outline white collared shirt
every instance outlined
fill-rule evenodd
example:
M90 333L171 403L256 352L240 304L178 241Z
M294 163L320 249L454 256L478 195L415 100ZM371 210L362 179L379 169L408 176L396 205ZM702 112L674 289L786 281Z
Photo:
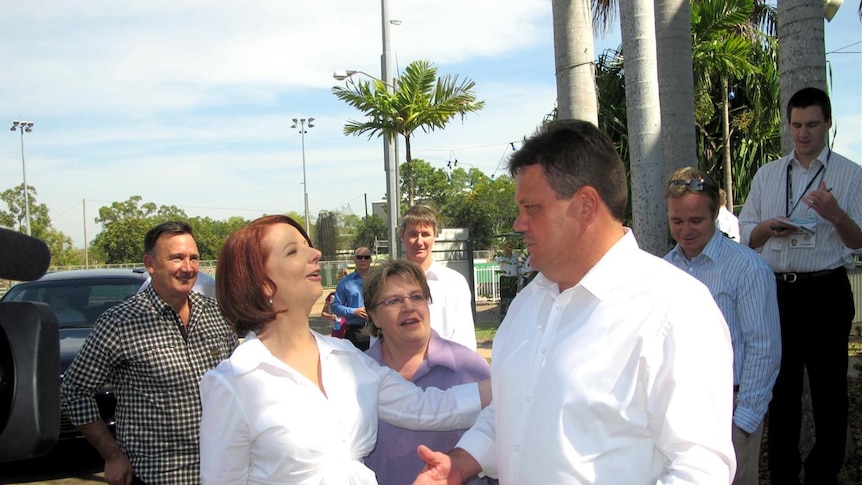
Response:
M438 262L433 262L425 273L433 301L429 306L430 314L430 325L441 337L458 343L470 349L475 351L477 347L472 307L472 294L465 278L455 270L446 267Z
M770 237L762 247L755 248L766 260L774 272L814 272L841 267L854 268L853 254L862 254L862 248L854 251L844 245L831 223L821 217L803 201L796 204L800 197L820 186L820 182L824 181L839 205L858 226L862 227L862 167L837 153L831 151L827 146L806 170L795 158L795 151L789 155L765 165L758 170L752 182L751 190L740 215L741 243L748 245L752 230L763 221L772 218L785 216L788 206L797 205L790 217L812 217L816 219L815 247L790 247L793 236L779 237ZM791 172L792 184L791 205L787 201L787 165L792 164ZM802 192L813 179L811 185L805 193ZM814 178L822 166L824 170Z
M732 353L730 337L725 321L706 287L666 262L640 250L629 230L576 286L559 293L558 285L540 275L515 297L494 339L492 374L494 400L457 444L477 459L486 473L499 476L501 484L645 484L668 483L729 484L735 471L735 458L731 440L732 392Z
M349 341L322 336L313 332L320 355L321 376L326 394L302 375L273 356L258 339L248 339L236 349L230 358L203 376L200 387L203 412L200 431L201 474L203 483L234 484L336 484L373 485L377 483L374 473L363 464L362 459L376 446L378 418L396 425L413 429L463 429L472 424L481 407L476 383L456 386L444 392L432 387L426 392L405 380L396 372L379 364L355 348Z

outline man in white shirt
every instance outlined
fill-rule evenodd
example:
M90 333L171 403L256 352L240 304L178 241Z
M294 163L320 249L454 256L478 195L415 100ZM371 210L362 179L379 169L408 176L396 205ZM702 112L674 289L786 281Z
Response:
M740 242L740 234L738 218L726 207L727 202L725 189L719 189L719 195L720 199L719 204L718 214L716 218L716 225L720 231L727 235L727 237L736 242Z
M472 305L472 293L466 279L459 273L433 260L433 246L438 233L436 217L432 209L422 205L412 207L404 213L399 230L399 235L406 253L406 259L420 265L425 272L433 301L429 306L431 319L431 326L441 337L458 343L475 351L477 347Z
M835 484L844 459L848 417L848 339L854 313L853 297L846 269L854 268L853 255L862 252L862 166L830 150L826 142L831 123L831 103L825 91L810 87L799 90L790 98L787 108L788 127L795 146L790 155L764 165L755 174L750 192L740 216L741 242L758 251L775 272L782 338L782 361L769 409L769 466L772 483L797 485L802 464L799 452L803 371L807 370L811 392L816 443L804 463L806 484Z
M729 332L721 313L705 286L666 262L639 249L631 231L622 225L628 196L625 170L609 139L592 124L578 120L559 120L546 125L514 154L509 163L510 174L516 178L516 200L520 211L513 228L523 233L533 268L541 273L517 295L495 337L492 364L493 401L448 455L420 446L418 452L428 465L415 483L458 483L478 473L499 477L501 484L642 484L673 483L730 484L736 463L731 441L732 391L732 352Z

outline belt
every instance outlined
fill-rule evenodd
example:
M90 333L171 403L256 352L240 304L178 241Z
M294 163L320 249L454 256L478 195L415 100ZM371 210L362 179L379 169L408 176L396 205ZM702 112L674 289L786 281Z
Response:
M783 273L775 273L776 281L782 283L794 283L798 281L826 276L846 271L844 267L839 267L833 269L820 271L799 273L795 272Z

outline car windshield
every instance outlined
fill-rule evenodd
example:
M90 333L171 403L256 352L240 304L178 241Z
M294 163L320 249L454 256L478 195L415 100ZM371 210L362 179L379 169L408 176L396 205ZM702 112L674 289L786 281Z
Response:
M47 303L54 311L60 328L72 328L91 327L103 312L135 294L141 286L141 280L127 279L90 279L44 282L32 282L18 285L10 289L3 298L4 302L26 301Z

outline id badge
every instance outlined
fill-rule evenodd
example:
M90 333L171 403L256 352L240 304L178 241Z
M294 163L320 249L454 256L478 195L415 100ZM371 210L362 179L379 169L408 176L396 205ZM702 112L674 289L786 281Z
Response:
M796 230L788 236L789 240L789 246L791 249L802 248L814 248L815 246L816 234L811 232L800 230Z

